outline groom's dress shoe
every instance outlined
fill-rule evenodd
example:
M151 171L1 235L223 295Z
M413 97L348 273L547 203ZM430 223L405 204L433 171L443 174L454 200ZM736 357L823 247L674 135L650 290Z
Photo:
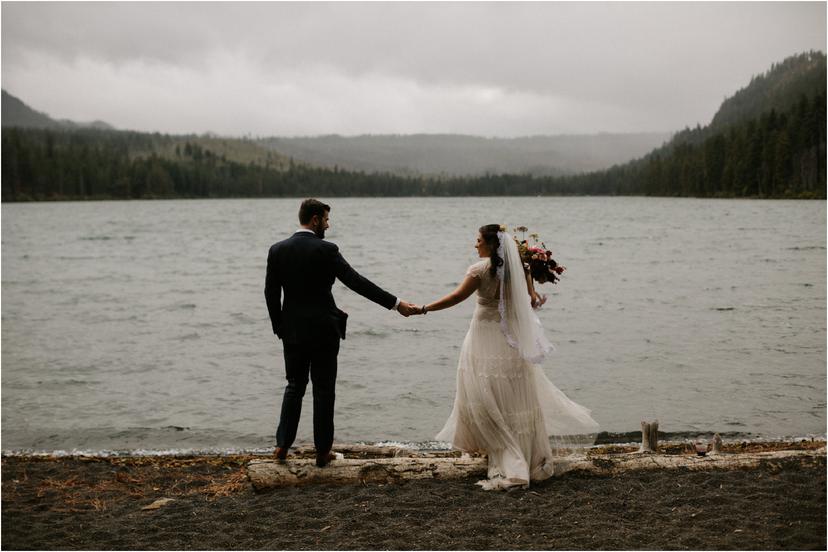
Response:
M329 451L321 454L317 454L316 459L316 465L321 468L327 465L332 461L336 459L335 454Z
M283 462L285 461L287 457L288 450L289 449L280 447L276 447L274 454L278 462Z

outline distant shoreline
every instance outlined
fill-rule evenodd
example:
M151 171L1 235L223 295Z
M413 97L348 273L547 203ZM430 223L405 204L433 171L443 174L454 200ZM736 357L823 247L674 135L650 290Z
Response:
M309 193L300 195L268 196L224 196L218 197L184 196L126 198L113 196L87 197L51 197L5 200L1 203L49 203L98 202L108 201L127 202L185 200L258 200L291 199L301 200L310 197L316 197L340 199L346 198L365 199L385 199L434 198L441 199L464 198L500 198L504 197L525 198L582 198L586 197L601 198L631 198L687 200L698 199L723 200L774 201L804 200L811 201L818 200L825 201L827 197L820 197L811 195L770 197L748 196L670 196L634 194L608 194L604 195L592 194L507 194L493 195L489 194L473 195L469 194L449 195L436 194L420 195L361 195L347 194L339 195L330 193L320 194Z

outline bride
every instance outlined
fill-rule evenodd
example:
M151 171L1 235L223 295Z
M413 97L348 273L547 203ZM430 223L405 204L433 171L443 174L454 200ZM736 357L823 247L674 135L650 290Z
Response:
M500 225L486 225L479 229L476 248L482 260L469 267L462 283L450 294L419 309L422 314L453 307L477 291L477 306L461 350L458 364L456 397L451 415L435 439L451 442L454 447L467 452L484 452L488 457L488 479L477 483L487 490L527 487L530 481L540 481L553 475L565 465L559 458L571 452L573 446L593 443L599 425L591 418L589 410L573 402L548 380L539 364L553 348L544 336L540 322L531 307L544 301L534 291L531 276L525 273L514 239Z

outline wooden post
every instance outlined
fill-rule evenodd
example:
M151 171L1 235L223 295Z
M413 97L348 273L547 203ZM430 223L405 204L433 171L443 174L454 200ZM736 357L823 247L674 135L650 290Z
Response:
M638 453L653 453L657 452L658 442L658 427L659 423L657 419L651 423L641 420L642 443Z
M712 455L722 454L722 439L718 433L715 433L712 442L712 450L708 453Z
M650 434L649 429L649 423L643 420L642 419L641 424L642 442L638 452L641 453L652 452L649 441Z

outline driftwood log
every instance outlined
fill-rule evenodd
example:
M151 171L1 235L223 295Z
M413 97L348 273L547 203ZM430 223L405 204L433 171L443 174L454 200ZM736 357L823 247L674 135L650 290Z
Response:
M392 457L418 455L420 454L414 449L402 446L384 446L361 444L352 444L345 443L334 445L332 451L336 453L341 453L350 458L365 458ZM315 458L315 447L312 445L301 445L290 449L290 455L294 458Z
M485 477L487 470L487 459L483 457L442 458L438 457L386 457L373 459L349 459L337 460L323 468L317 468L312 459L295 459L282 463L271 460L252 460L247 467L247 474L255 490L324 482L342 484L392 483L404 480L423 479L451 479L471 477ZM758 467L762 463L798 458L806 461L826 454L823 447L815 450L791 450L768 452L723 454L701 457L695 455L663 454L609 454L556 458L554 462L555 475L576 471L599 475L615 475L634 470L672 469L683 468L691 470L732 469L746 469Z

